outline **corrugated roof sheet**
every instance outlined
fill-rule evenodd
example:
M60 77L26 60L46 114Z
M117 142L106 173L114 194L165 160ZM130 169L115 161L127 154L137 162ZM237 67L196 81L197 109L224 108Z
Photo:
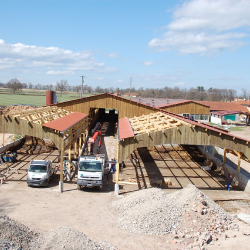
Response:
M47 123L42 124L43 127L46 127L63 132L67 130L74 125L80 121L87 117L87 115L79 112L73 112L63 117L59 118Z
M119 139L123 139L127 138L134 137L134 134L131 126L129 121L127 117L120 119L119 120Z

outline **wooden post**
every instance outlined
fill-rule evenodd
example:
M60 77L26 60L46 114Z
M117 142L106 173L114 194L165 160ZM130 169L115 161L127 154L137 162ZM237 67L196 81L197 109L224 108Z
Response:
M63 133L61 140L61 152L60 167L60 177L59 186L59 190L62 194L63 190L63 172L64 164L63 160L64 152L64 135Z
M224 147L224 153L223 160L223 164L227 163L226 162L226 155L227 151Z
M215 148L213 145L212 152L212 156L214 156Z
M116 179L115 190L115 194L118 195L119 195L119 159L118 161L119 157L119 143L118 141L117 148L117 157L116 172Z
M79 157L81 153L81 144L82 134L80 134L79 141Z
M241 156L242 155L238 154L238 169L237 169L240 174L240 168L241 160Z
M76 138L74 145L74 158L77 158L77 140Z
M4 144L5 134L3 132L2 137L2 146L4 146Z

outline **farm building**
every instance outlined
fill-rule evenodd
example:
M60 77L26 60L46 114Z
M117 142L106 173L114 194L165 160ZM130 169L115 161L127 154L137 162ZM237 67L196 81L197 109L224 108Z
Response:
M209 106L200 103L195 101L190 101L186 100L188 101L184 101L172 103L165 105L158 106L158 108L169 112L177 114L183 116L187 118L191 118L191 116L195 119L193 120L204 122L208 122L209 120L210 110Z
M240 114L236 111L219 111L215 112L211 112L211 122L217 124L222 125L228 123L230 123L228 124L236 122L240 123Z

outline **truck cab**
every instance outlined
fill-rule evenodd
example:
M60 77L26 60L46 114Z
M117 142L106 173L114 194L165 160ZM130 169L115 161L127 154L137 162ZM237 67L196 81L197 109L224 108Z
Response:
M105 160L105 156L100 154L98 155L90 155L80 156L78 162L79 163L77 177L77 189L80 190L82 186L83 187L88 187L90 188L95 187L99 187L99 189L102 189L103 185L104 170Z
M27 179L27 185L30 186L47 186L49 181L52 176L54 172L53 165L52 167L52 162L48 160L31 160L28 172Z

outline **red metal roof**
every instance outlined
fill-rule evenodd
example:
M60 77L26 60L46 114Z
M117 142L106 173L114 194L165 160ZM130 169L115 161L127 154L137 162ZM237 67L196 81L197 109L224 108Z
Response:
M86 117L87 117L87 115L79 112L74 112L59 118L47 123L42 124L43 127L46 127L63 132L71 127Z
M165 107L174 106L182 104L191 103L195 103L206 107L210 107L207 105L203 104L196 101L188 100L183 100L185 101L181 101L167 104L158 106L156 107L161 109Z
M127 138L134 137L134 134L131 126L129 121L127 117L120 119L119 120L119 139L123 139Z

